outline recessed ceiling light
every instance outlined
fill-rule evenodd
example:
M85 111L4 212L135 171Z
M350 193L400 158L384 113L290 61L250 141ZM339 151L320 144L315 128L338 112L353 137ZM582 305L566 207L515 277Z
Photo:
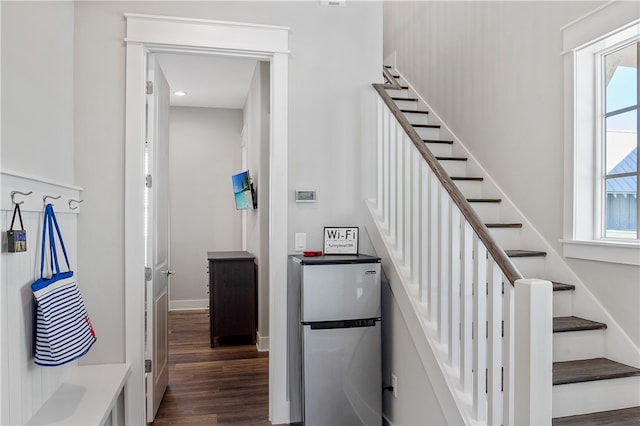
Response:
M175 91L174 94L176 96L185 96L186 94L186 92L182 91Z

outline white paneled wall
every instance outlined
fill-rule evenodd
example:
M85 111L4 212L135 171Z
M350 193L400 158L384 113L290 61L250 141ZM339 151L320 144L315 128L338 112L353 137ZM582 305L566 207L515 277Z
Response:
M39 367L33 361L33 317L34 301L30 285L39 275L39 262L41 242L42 218L44 204L43 195L60 196L58 200L48 199L53 205L64 240L72 270L76 270L77 213L81 209L73 202L70 210L69 199L79 200L80 189L48 182L3 170L0 195L2 234L2 245L0 287L1 292L0 305L1 379L2 377L0 424L25 424L60 385L67 370L75 367L76 362L58 367ZM7 253L6 231L10 226L14 206L10 195L11 191L32 192L29 196L15 195L15 202L25 201L21 206L24 225L27 234L27 252ZM14 229L20 227L17 217ZM63 269L64 260L59 258Z

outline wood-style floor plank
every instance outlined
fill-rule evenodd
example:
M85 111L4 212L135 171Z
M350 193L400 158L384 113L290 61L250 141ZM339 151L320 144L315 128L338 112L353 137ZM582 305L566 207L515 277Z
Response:
M162 401L153 425L159 426L172 425L270 425L268 418L268 352L258 352L254 345L220 346L210 349L209 334L209 320L207 311L169 312L169 386Z

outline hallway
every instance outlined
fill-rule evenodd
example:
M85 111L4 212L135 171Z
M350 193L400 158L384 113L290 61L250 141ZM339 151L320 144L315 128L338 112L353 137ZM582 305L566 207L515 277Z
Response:
M153 425L270 425L268 418L268 352L258 352L254 345L222 346L211 349L209 341L209 320L207 311L175 311L169 313L169 385L159 409Z

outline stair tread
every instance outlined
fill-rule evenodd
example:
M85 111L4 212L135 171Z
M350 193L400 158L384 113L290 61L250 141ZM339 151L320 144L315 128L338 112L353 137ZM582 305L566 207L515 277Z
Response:
M400 109L401 112L404 113L425 114L429 114L429 111L423 110L418 110L404 109Z
M453 140L443 140L427 139L423 139L423 142L428 143L438 143L449 144L453 144Z
M395 101L406 101L417 102L418 100L418 98L400 97L392 97L391 99Z
M411 124L412 127L421 128L438 128L442 127L440 125L428 124Z
M498 198L467 198L467 201L471 203L500 203L502 199Z
M590 426L636 425L640 424L640 406L628 408L570 416L556 418L552 419L552 425L557 426L569 426L573 425Z
M542 251L527 250L519 249L513 249L511 250L505 250L505 254L506 253L508 257L542 257L546 256L546 252Z
M588 330L606 329L607 325L603 323L590 320L578 317L572 316L567 316L563 317L553 317L553 333Z
M553 362L553 385L557 385L618 378L640 376L640 369L613 361L606 358L596 358L592 359L557 362Z
M484 225L488 228L522 228L522 223L488 223Z
M452 181L453 180L470 181L483 181L484 178L482 177L477 177L459 176L451 176Z
M575 290L575 286L573 285L556 282L552 282L553 286L553 291L571 291Z
M436 159L440 161L467 161L467 157L463 157L445 156L436 156Z

